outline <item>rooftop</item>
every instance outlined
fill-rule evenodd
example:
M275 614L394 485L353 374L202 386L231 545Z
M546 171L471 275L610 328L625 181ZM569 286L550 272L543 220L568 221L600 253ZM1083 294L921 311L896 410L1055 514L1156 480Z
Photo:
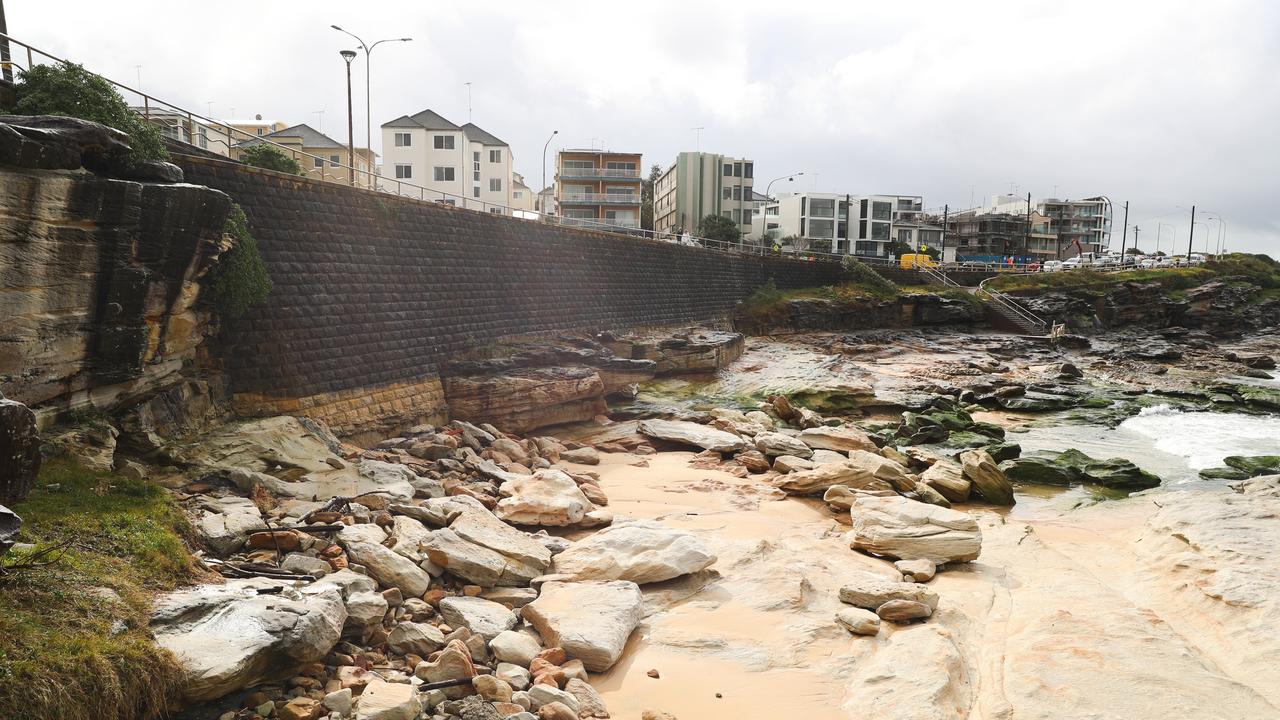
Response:
M265 140L279 141L286 138L297 138L303 147L320 148L343 148L347 146L304 124L300 124L264 135L259 138L250 139L236 144L236 147L248 147L260 144Z
M486 145L507 146L507 143L472 123L467 123L461 127L468 140Z
M461 128L437 113L429 109L425 109L411 116L405 115L384 124L380 127L392 127L421 128L432 130L460 130Z

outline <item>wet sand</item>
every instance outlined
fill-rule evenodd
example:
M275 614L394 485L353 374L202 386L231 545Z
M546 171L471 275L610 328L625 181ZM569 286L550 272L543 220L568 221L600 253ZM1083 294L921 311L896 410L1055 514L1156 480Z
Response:
M1178 717L1280 717L1274 698L1229 657L1231 629L1220 627L1221 618L1192 613L1178 598L1177 582L1151 570L1150 561L1134 551L1146 519L1158 507L1149 495L1082 508L1083 491L1050 489L1020 496L1021 504L1008 511L969 505L985 533L982 558L941 572L929 586L943 598L939 612L924 625L883 625L877 638L853 637L833 622L841 578L861 570L891 575L891 563L851 551L843 537L847 530L821 502L781 497L762 481L688 466L692 453L666 452L644 457L609 453L595 469L617 515L656 519L699 535L719 557L717 563L703 575L644 587L647 617L631 640L621 662L592 681L616 718L638 718L645 709L669 712L681 719L723 717L801 717L819 720L882 717L1171 717L1163 707L1179 708ZM913 664L884 676L883 663L897 664L902 650ZM933 710L912 712L926 697ZM1064 703L1080 713L1054 714Z

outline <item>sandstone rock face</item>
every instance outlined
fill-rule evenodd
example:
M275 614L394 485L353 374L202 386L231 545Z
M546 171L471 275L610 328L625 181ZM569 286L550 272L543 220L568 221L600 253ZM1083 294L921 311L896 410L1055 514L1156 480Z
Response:
M926 559L939 563L976 560L981 550L981 532L976 521L967 513L918 502L900 497L866 497L856 498L851 509L851 547L887 557L906 560Z
M876 451L876 446L866 433L856 427L846 426L832 427L823 426L802 430L798 436L799 440L809 447L815 449L824 449L844 453L855 450Z
M822 492L835 485L840 485L857 490L882 491L893 492L893 488L887 481L877 478L867 469L855 466L846 461L820 465L810 470L801 470L778 477L773 481L775 486L791 494L801 495Z
M39 434L34 413L22 403L5 399L0 394L0 504L14 504L25 498L39 470L41 458Z
M504 483L499 489L504 498L499 501L495 513L498 517L511 523L524 525L568 526L582 522L586 514L596 509L571 477L562 472L554 470L540 470L532 475L515 477Z
M947 720L968 716L972 698L973 680L950 632L930 624L923 624L895 632L881 648L865 663L859 664L849 683L845 708L851 715L868 720L897 720L903 718L923 720Z
M735 452L745 448L746 442L739 436L708 426L686 421L662 420L643 420L638 427L639 432L646 436L669 442L696 447L717 452Z
M585 367L537 367L516 369L506 372L477 376L450 376L444 378L445 395L452 417L473 422L488 422L509 432L522 433L544 426L589 420L607 410L604 398L604 384L596 369Z
M658 375L668 375L713 372L741 356L746 341L742 334L716 331L703 331L672 336L631 341L628 355L636 359L653 360L656 364L655 370Z
M225 194L196 185L129 182L87 172L47 172L51 168L76 169L84 162L98 163L119 133L103 126L71 118L5 117L0 123L5 149L0 177L0 236L4 237L4 261L0 263L0 337L7 339L0 351L0 393L37 409L92 405L109 412L128 399L145 395L175 380L203 338L207 314L195 309L200 277L213 263L231 201Z
M552 572L566 580L625 580L640 584L659 582L705 569L715 562L716 556L695 536L663 525L654 521L641 520L619 522L575 543L567 550L555 556Z
M631 633L641 620L643 599L638 585L627 581L570 583L548 582L543 585L538 599L523 608L523 616L536 629L547 645L563 647L570 655L581 660L588 671L604 672L618 660Z
M499 634L512 629L518 621L514 613L501 604L477 597L458 596L445 598L440 601L439 612L452 628L467 627L473 634L483 636L486 641L491 640Z
M989 502L997 505L1012 506L1016 502L1011 484L989 455L984 450L970 450L961 453L960 458L962 462L964 476L972 482L973 489Z
M297 666L323 659L339 639L347 614L340 592L334 587L304 588L300 594L285 583L260 579L229 580L225 585L201 585L162 595L153 606L150 628L160 646L177 654L187 673L182 690L189 701L196 702L214 699L237 689L296 673ZM286 588L281 594L257 594L260 588Z

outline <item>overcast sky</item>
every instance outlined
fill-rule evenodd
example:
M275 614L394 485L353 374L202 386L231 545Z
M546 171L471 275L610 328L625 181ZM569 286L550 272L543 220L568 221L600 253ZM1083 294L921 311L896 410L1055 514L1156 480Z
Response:
M338 24L367 40L409 35L413 42L381 44L373 53L373 127L388 120L429 107L460 125L468 120L467 82L472 83L472 121L511 144L516 166L531 186L540 186L543 142L558 128L550 148L597 146L643 153L645 164L670 164L679 151L700 149L754 159L760 190L772 178L803 170L807 176L772 188L924 195L926 207L965 208L999 192L1078 198L1103 194L1130 205L1130 224L1140 226L1140 246L1150 251L1158 229L1164 250L1187 247L1190 205L1198 205L1197 249L1206 234L1217 238L1220 213L1230 248L1280 254L1280 3L1264 1L1063 2L712 2L435 2L240 2L200 3L6 0L10 34L129 85L140 76L143 91L219 118L262 116L293 124L305 122L345 141L345 82L339 50L355 43L328 26ZM364 55L355 64L356 144L364 145ZM1119 247L1121 211L1117 208L1114 247Z

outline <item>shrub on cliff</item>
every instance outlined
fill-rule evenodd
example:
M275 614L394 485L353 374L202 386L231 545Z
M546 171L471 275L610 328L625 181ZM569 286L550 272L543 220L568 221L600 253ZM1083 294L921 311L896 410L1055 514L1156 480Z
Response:
M223 319L233 319L243 316L249 308L264 301L272 289L272 284L254 238L249 231L247 218L240 207L233 204L223 231L235 239L235 246L222 255L209 275L208 288L216 308Z
M147 160L164 160L168 157L159 128L148 122L132 109L107 81L75 63L65 62L55 65L38 65L20 72L15 88L17 99L13 112L22 115L59 115L97 122L128 134L130 138L131 152L125 159L129 164Z
M303 170L297 161L286 155L276 147L265 144L260 144L248 148L243 151L240 160L246 164L266 169L298 175L303 174Z

